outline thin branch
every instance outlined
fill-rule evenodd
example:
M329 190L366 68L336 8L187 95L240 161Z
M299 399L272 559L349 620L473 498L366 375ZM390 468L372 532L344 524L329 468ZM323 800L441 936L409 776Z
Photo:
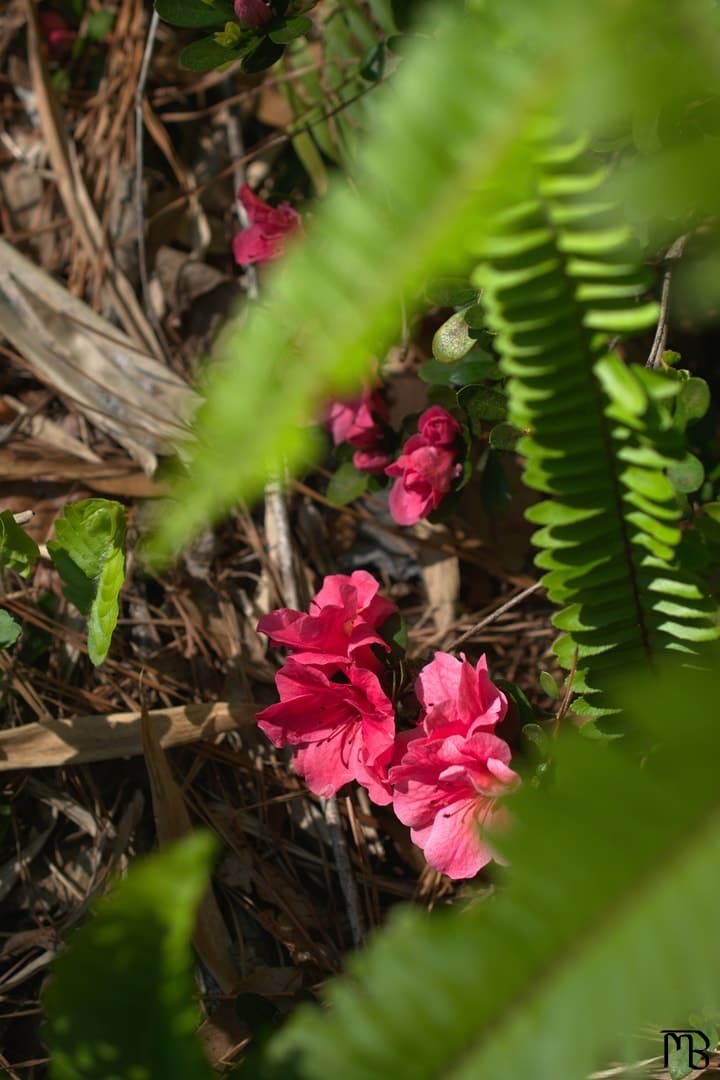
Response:
M672 273L673 268L672 263L682 256L688 237L685 235L678 238L671 246L666 253L665 260L668 264L664 274L660 302L660 308L655 336L646 365L649 369L655 369L660 366L667 342L668 322L668 314Z
M542 582L538 581L529 587L520 592L495 609L483 619L460 636L452 645L453 650L490 624L496 620L499 616L510 610L532 594L543 588Z
M144 125L143 102L159 21L158 12L153 9L148 31L142 62L135 94L135 143L136 153L135 176L135 197L138 261L141 288L145 312L152 325L166 359L168 358L168 349L166 339L153 305L150 294L145 241L144 180Z

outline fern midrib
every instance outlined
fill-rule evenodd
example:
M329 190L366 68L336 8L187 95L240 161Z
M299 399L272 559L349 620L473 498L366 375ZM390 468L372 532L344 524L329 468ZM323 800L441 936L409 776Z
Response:
M504 1031L511 1027L516 1015L533 1010L532 1002L542 997L544 986L559 981L560 974L582 963L582 957L600 945L608 927L629 919L642 907L648 897L666 887L685 868L701 857L713 834L720 830L720 810L716 803L708 812L707 820L689 820L684 830L673 835L665 850L670 854L661 859L662 852L654 850L644 867L640 868L613 902L612 896L597 912L594 918L581 926L564 945L557 941L551 960L525 980L522 989L498 1011L489 1016L480 1029L475 1031L471 1042L454 1056L452 1060L444 1063L438 1077L461 1076L467 1067L477 1065L477 1056L481 1054L487 1037L502 1041Z
M632 548L624 513L622 493L613 441L605 408L605 395L593 369L598 357L594 357L587 339L588 331L583 322L583 310L577 300L575 291L576 283L567 270L567 260L560 247L558 230L550 209L551 203L537 191L537 197L543 209L543 215L555 240L555 247L561 258L561 270L575 315L575 326L585 363L585 369L599 422L599 428L608 464L608 472L611 482L615 512L628 571L632 596L642 648L648 662L652 664L652 654Z

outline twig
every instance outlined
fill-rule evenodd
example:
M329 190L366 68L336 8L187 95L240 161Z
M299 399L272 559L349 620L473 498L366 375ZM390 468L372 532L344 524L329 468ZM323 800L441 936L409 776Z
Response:
M243 229L249 228L250 223L246 210L239 198L239 192L246 178L243 160L245 156L245 148L240 124L235 110L228 106L226 117L226 129L229 149L233 163L233 180L235 191L235 208L238 218ZM245 268L244 277L244 284L249 299L256 299L258 295L258 282L256 266L250 265ZM227 78L225 84L227 90L231 92L232 86L231 80Z
M525 599L543 587L540 581L521 591L494 610L483 619L464 633L453 643L452 648L455 649L479 631L489 625L497 618L501 615L510 610Z
M152 325L166 359L168 355L167 341L152 303L150 292L145 243L144 184L144 121L143 102L159 21L158 12L153 9L147 35L144 53L135 94L135 144L136 152L135 175L135 197L138 261L141 289L146 314Z
M363 944L364 933L357 889L346 847L345 835L341 823L337 799L334 795L331 799L323 800L324 817L331 839L335 861L345 902L354 945L357 949Z
M672 263L681 257L688 238L687 234L676 239L667 252L664 260L669 264L666 268L663 279L657 327L654 339L646 365L650 369L659 368L666 345L668 328L668 313L672 272Z
M578 648L576 647L574 651L570 670L566 682L566 689L555 718L553 730L553 735L557 736L562 721L565 715L568 710L573 691L573 685L578 659Z

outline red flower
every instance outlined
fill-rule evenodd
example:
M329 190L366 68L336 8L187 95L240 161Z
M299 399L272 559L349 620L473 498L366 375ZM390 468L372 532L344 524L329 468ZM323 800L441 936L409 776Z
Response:
M397 478L389 497L389 509L395 521L401 525L413 525L439 506L460 471L453 445L460 433L460 426L450 413L438 406L433 406L422 414L418 422L419 432L406 442L398 459L385 469L386 475Z
M517 774L509 767L510 749L502 739L483 731L470 735L455 734L445 738L427 737L421 730L407 742L401 762L390 770L390 781L393 786L393 807L399 819L411 828L411 839L423 850L427 862L437 870L453 878L471 878L496 855L481 834L484 826L496 826L504 815L496 800L520 782Z
M48 10L40 13L39 18L42 31L47 41L49 55L54 59L61 59L70 51L77 36L76 31L70 30L64 16L57 11Z
M266 3L261 0L234 0L234 8L235 14L241 23L246 26L255 29L260 27L268 22L272 16L272 12Z
M307 663L322 664L339 660L350 660L372 669L379 669L380 665L370 646L376 643L387 650L388 646L377 630L398 609L393 603L377 595L380 584L367 571L356 571L349 575L329 575L325 579L322 587L311 603L309 614L289 609L279 609L261 618L258 623L258 630L268 635L273 643L291 649Z
M328 798L349 781L354 779L367 788L370 798L381 806L392 801L387 773L393 752L395 732L394 709L375 674L352 664L318 667L290 656L276 678L280 701L258 713L258 725L277 747L288 745L295 747L293 762L296 770L315 794Z
M254 194L248 184L243 184L238 195L250 222L249 227L241 231L233 240L233 254L237 264L248 265L252 263L270 261L282 254L285 237L301 229L301 216L285 201L277 207L272 207Z

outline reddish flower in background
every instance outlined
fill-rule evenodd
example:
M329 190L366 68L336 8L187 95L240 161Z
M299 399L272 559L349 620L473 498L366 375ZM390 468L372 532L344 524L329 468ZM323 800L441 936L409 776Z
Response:
M56 11L49 10L39 13L39 19L41 28L47 42L49 55L54 59L61 59L69 53L78 34L69 28L66 20L63 15Z
M453 445L460 434L460 426L450 413L438 406L433 406L422 414L418 422L419 431L406 442L398 459L385 469L386 474L397 479L391 490L389 498L389 509L395 521L401 525L413 525L439 506L461 469Z
M496 800L516 786L520 779L509 766L511 755L509 747L502 739L483 731L468 735L457 734L444 738L428 737L421 731L407 741L401 762L390 769L390 781L393 787L393 807L399 819L411 828L411 839L423 850L427 862L437 870L453 878L471 878L495 856L480 830L487 826L496 827L502 819L503 811Z
M241 231L233 240L233 254L236 262L242 265L270 261L282 254L285 238L301 229L301 215L286 202L281 203L278 207L273 207L254 194L247 183L241 186L238 196L249 220L249 226Z
M421 671L415 683L415 693L423 709L422 726L426 734L435 737L457 733L470 735L481 729L494 728L505 716L508 705L506 696L492 681L488 672L486 656L482 655L475 668L461 652L459 660L448 653L439 652Z
M387 404L379 390L366 387L361 397L347 402L339 401L332 403L328 411L327 422L334 445L346 442L358 449L353 456L353 463L357 469L375 475L382 475L392 456L382 448L384 437L384 425L388 424L389 414Z
M316 795L328 798L349 781L354 779L367 788L370 798L379 805L387 805L392 799L387 774L393 753L395 734L394 708L375 674L353 664L319 667L290 656L276 678L280 701L258 713L258 724L275 746L294 746L293 766Z
M428 444L435 446L453 447L461 431L459 424L452 415L439 405L428 408L418 419L418 432Z
M262 0L234 0L234 8L235 14L241 23L246 26L255 29L260 27L267 23L273 15L268 5Z
M261 618L258 623L258 630L268 635L275 645L285 646L308 663L319 664L341 660L350 660L372 669L380 668L379 662L370 648L374 644L389 648L377 630L397 609L396 605L378 595L379 582L367 571L356 571L349 575L329 575L325 579L322 587L310 604L309 614L289 609L279 609Z

